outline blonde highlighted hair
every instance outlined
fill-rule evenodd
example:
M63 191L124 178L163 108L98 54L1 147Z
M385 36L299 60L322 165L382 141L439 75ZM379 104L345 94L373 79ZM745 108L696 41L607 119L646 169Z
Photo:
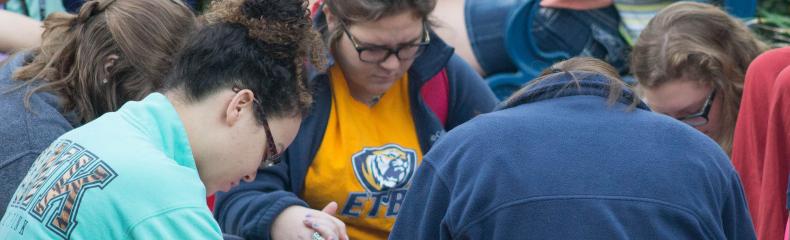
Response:
M576 57L553 64L551 67L544 70L540 75L514 94L503 103L506 105L513 105L518 100L520 95L532 90L538 86L549 80L551 76L558 73L571 75L572 80L562 88L564 89L570 87L581 88L581 81L592 75L599 75L604 77L608 80L607 85L608 92L607 103L611 105L615 104L623 95L626 91L634 92L634 88L622 80L617 70L609 64L599 59L588 57ZM640 99L634 95L628 103L628 111L632 110L641 103Z
M162 81L170 68L173 56L180 47L184 37L194 29L196 19L191 10L179 0L95 0L84 3L78 14L54 13L48 16L44 22L44 30L41 46L31 51L33 58L14 73L13 78L24 82L20 86L31 86L25 97L24 103L29 109L29 101L33 93L40 91L52 92L59 97L63 113L75 112L79 123L86 123L105 113L116 110L126 101L137 100L162 87ZM105 63L114 55L119 57L110 68L105 68Z

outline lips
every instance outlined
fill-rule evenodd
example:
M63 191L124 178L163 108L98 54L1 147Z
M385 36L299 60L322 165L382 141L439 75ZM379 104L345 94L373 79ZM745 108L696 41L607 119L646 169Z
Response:
M373 81L379 83L388 83L393 81L394 77L388 76L375 76L375 74L372 78Z
M397 76L395 75L380 75L374 74L373 76L377 78L393 78Z

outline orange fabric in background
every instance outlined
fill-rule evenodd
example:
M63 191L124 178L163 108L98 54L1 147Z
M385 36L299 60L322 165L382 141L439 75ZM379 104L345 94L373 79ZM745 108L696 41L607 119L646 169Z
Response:
M753 61L747 72L734 139L732 157L733 163L741 177L758 239L783 239L788 213L786 206L786 196L790 156L790 48L782 48L766 52Z

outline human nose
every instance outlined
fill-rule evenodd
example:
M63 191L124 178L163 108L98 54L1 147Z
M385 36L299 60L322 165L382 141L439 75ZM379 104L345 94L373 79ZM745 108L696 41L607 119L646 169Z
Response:
M387 70L393 71L399 69L401 63L399 59L397 58L396 54L390 54L384 61L380 63L381 67Z

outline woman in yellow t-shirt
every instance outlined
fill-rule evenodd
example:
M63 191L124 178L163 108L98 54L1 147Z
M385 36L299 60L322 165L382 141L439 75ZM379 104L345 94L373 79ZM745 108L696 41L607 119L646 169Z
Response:
M243 184L227 193L219 193L214 214L225 231L248 239L291 238L303 237L317 239L383 239L387 238L421 158L443 133L479 114L491 111L496 104L496 98L477 73L432 31L432 24L428 17L436 5L436 0L327 0L314 18L316 27L322 30L333 59L327 72L312 77L315 103L292 145L284 154L281 163L259 171L255 182Z

